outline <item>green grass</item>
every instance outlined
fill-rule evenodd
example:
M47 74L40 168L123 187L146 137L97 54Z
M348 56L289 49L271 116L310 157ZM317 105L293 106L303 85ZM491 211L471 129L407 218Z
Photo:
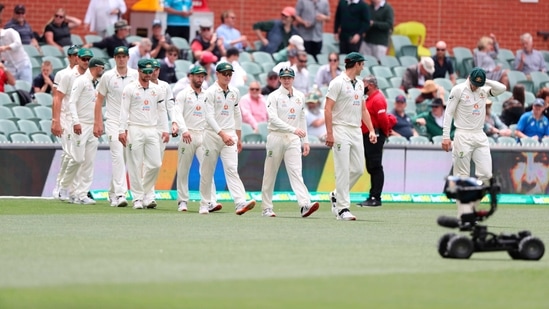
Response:
M352 210L359 220L355 222L341 222L334 219L327 203L321 203L321 210L308 219L301 219L295 203L278 203L275 208L278 218L261 218L259 205L252 211L242 216L235 216L232 203L226 202L223 211L205 216L197 214L197 203L190 203L190 213L177 213L174 201L159 201L159 209L138 211L127 208L110 208L104 201L94 206L72 205L50 200L1 199L0 210L0 308L321 308L468 308L472 306L486 308L548 308L549 260L547 256L536 262L511 260L505 252L475 253L470 260L441 259L436 250L437 239L449 230L438 227L435 222L438 216L455 214L454 205L385 204L380 209L361 209L353 206ZM496 214L487 221L492 231L513 233L527 228L542 240L549 241L548 207L502 205Z

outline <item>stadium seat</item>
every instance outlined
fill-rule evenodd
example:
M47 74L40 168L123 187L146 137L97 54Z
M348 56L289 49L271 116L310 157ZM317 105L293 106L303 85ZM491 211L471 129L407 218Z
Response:
M51 123L52 123L51 119L43 119L39 121L40 127L42 132L49 134L51 134Z
M101 41L103 38L101 36L92 34L87 34L89 35L85 35L84 40L85 38L86 44L90 44Z
M511 50L510 49L500 48L499 47L497 58L502 61L506 62L511 68L513 63L514 62L515 56Z
M6 93L2 92L0 92L0 105L8 106L12 106L14 102L13 101L10 95Z
M190 49L190 46L188 42L185 38L181 37L171 37L172 44L178 48L180 50L186 50Z
M26 143L31 141L28 135L24 133L16 132L15 133L11 133L9 136L9 138L12 142L19 143Z
M406 96L406 94L402 89L398 88L386 88L385 91L388 100L394 101L398 95L402 95Z
M392 34L390 38L390 42L394 51L394 56L398 57L402 56L401 51L401 47L406 46L413 45L409 37L404 35L394 34Z
M41 58L42 56L42 54L32 45L24 44L23 47L28 56L32 58Z
M0 133L0 143L3 143L10 142L8 138L9 137L7 137L3 134Z
M500 136L499 138L498 136L497 143L499 145L517 145L517 141L515 138L511 137L504 136Z
M35 114L37 118L41 120L46 119L52 119L52 111L51 107L49 107L40 105L33 108Z
M394 77L393 73L389 67L383 66L372 66L374 67L370 67L370 70L374 76L378 77L382 77L386 79L391 79L389 78Z
M32 142L45 143L51 143L53 142L50 136L50 135L47 134L43 132L36 132L29 135Z
M65 68L66 67L64 63L60 58L53 56L46 56L42 57L42 62L46 61L50 61L52 65L53 71L52 75L53 74L54 75L59 71Z
M239 53L239 57L238 61L240 62L244 61L253 62L253 60L250 53L245 51Z
M410 139L409 138L411 144L431 144L431 142L428 137L422 136L411 136Z
M94 59L95 58L99 58L107 62L110 57L104 49L102 49L95 47L90 47L89 49L92 51Z
M365 67L369 67L376 66L380 65L378 59L376 57L369 55L363 55L365 59ZM326 61L328 60L326 57Z
M275 63L262 63L261 66L263 70L264 73L267 73L273 69L275 65L273 64ZM261 79L259 80L263 83L265 83L266 79Z
M534 88L533 92L536 93L547 83L549 82L549 75L544 72L534 71L530 73L531 80L533 83Z
M16 89L23 90L29 92L31 91L32 85L32 84L25 80L16 80L15 87Z
M35 93L34 95L37 103L43 106L49 107L52 105L53 99L52 95L48 93Z
M392 88L399 88L401 86L402 82L402 77L398 76L397 76L390 78L389 81L391 85Z
M10 119L14 118L14 115L11 108L1 105L0 106L0 115L1 119Z
M509 84L510 89L514 89L513 88L517 83L521 83L527 81L531 83L531 81L528 81L527 77L526 76L523 72L514 70L511 70L508 72ZM534 89L524 89L527 91L531 91Z
M192 64L190 61L183 59L178 59L176 60L175 61L175 67L176 71L180 71L185 73L185 77L186 76Z
M271 54L261 51L254 51L251 56L254 63L260 64L267 63L272 63L274 64L275 62Z
M139 43L143 38L143 37L135 35L130 35L126 37L126 39L130 44L135 43Z
M263 72L263 68L257 63L253 62L242 62L240 63L245 72L246 71L249 74L253 76L254 76L255 80L258 80L259 78L259 74Z
M386 78L380 77L376 77L378 85L378 87L380 90L384 90L392 87L390 83L388 82Z
M395 66L397 67L393 67L392 70L394 74L394 76L401 77L403 77L405 72L407 68L408 67L402 66Z
M54 57L63 58L66 56L56 47L51 45L46 45L43 45L40 47L42 51L43 56L50 56Z
M393 144L408 144L409 142L405 137L401 136L389 136L387 140L388 143Z
M520 138L520 142L522 146L539 146L541 145L537 136L533 137L526 137Z
M452 88L453 86L450 80L446 78L435 78L433 81L438 85L443 87L445 90L445 91L449 92Z
M242 140L243 138L243 142L248 143L259 143L264 141L262 135L257 133L253 133L249 134L243 135Z
M473 59L473 55L471 50L469 48L465 47L454 47L452 50L454 56L456 60L456 66L455 70L459 72L458 76L461 77L466 78L468 75L468 71L464 67L463 63L465 59Z
M400 63L400 66L407 67L414 65L418 63L418 61L417 57L409 56L402 56L398 58L398 59Z
M313 135L308 135L308 140L310 144L318 144L322 143L318 137Z
M384 55L386 56L382 56L380 60L381 65L386 67L391 68L399 66L401 66L400 63L396 57L389 55Z
M259 133L263 136L263 138L266 142L267 138L268 132L268 123L266 122L261 122L259 123L258 124L258 129Z
M24 106L15 106L11 108L11 109L15 118L22 119L35 119L36 117L35 113L34 112L31 108Z
M77 34L71 34L71 38L72 44L81 46L84 45L84 42L81 36Z
M19 127L19 131L20 131L28 135L29 134L37 132L41 132L40 128L39 128L37 123L35 121L27 119L20 119L18 120L17 121L17 126Z

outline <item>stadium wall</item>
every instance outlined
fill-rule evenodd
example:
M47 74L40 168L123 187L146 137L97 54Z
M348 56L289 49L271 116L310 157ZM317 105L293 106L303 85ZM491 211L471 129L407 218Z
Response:
M439 40L445 40L450 48L457 46L462 46L474 49L480 37L492 33L496 34L501 47L510 49L514 51L520 48L519 36L525 32L530 32L534 37L535 48L549 50L549 41L545 41L535 34L540 30L549 31L549 1L535 0L495 0L464 0L460 1L440 0L393 0L389 2L395 10L395 25L407 21L418 21L424 23L427 29L427 34L424 46L428 47L433 46ZM267 2L259 0L240 0L228 2L223 0L209 0L208 5L215 16L215 26L219 25L221 12L228 9L234 10L237 15L237 27L253 41L256 37L252 30L252 25L255 21L278 18L282 8L287 5L294 6L296 1L283 0L278 2ZM11 17L14 5L23 2L27 7L27 18L34 30L38 32L42 32L46 23L53 15L57 8L65 8L69 14L83 19L89 0L70 1L66 0L52 0L48 1L30 0L25 1L15 0L1 1L6 7L3 14L4 23ZM325 27L325 32L333 32L333 22L328 22ZM73 31L77 34L82 35L86 34L83 25ZM330 0L331 8L333 14L338 1ZM138 0L126 0L129 9Z

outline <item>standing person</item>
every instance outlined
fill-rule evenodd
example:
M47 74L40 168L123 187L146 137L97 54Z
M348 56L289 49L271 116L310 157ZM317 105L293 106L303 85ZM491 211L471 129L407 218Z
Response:
M122 92L124 87L138 79L138 71L128 67L129 55L127 46L120 46L114 49L114 58L116 66L104 74L101 79L97 88L98 92L95 108L94 136L99 137L105 132L108 138L110 152L111 156L112 172L109 190L109 195L110 205L114 207L124 207L128 205L126 198L128 189L126 176L125 151L124 147L118 139L118 134L122 96ZM105 120L106 118L105 127L103 125L102 108L104 100L106 105Z
M177 197L178 211L187 211L189 198L188 179L191 165L195 155L201 167L204 156L204 150L202 146L203 142L205 123L205 92L202 91L202 85L207 75L206 70L201 66L194 66L189 72L190 85L177 94L174 110L174 117L172 120L172 134L181 134L181 138L178 145L177 184ZM222 209L222 205L216 201L216 192L214 184L212 180L211 201L208 205L208 212L214 212Z
M363 35L367 32L370 26L370 13L367 4L361 0L340 0L337 6L334 23L334 33L336 40L339 40L340 54L346 54L359 51L361 44Z
M486 114L485 107L487 96L498 96L506 90L506 86L496 81L487 79L485 70L475 66L466 81L453 87L450 93L444 117L442 149L448 152L452 149L453 165L453 175L469 177L471 160L475 163L477 178L487 184L492 177L492 162L488 138L483 130ZM475 224L475 207L481 202L463 203L457 200L458 215L464 223ZM453 146L450 137L450 130L453 119L456 128Z
M380 62L382 57L386 55L389 44L389 39L393 29L394 17L394 10L390 4L383 0L372 0L369 9L371 15L370 26L364 38L363 53L376 57Z
M340 75L330 82L326 96L325 111L325 121L327 133L326 140L326 146L333 148L336 190L330 194L332 205L332 211L338 220L356 220L355 216L349 211L350 203L350 191L364 172L364 144L356 137L361 136L361 119L369 130L369 139L372 143L376 143L377 139L368 111L362 101L364 94L364 84L356 79L364 67L365 58L357 52L351 52L345 58L345 71Z
M240 96L238 90L229 86L230 80L234 71L231 64L225 62L217 65L216 70L217 81L206 90L205 95L207 125L205 130L203 146L205 153L201 169L200 192L201 198L199 214L209 214L208 206L211 202L211 193L212 181L219 156L222 161L228 188L235 203L236 215L241 215L254 208L255 200L246 201L246 192L238 173L238 153L242 150L241 135L241 128L242 122L240 109L238 105Z
M381 195L384 183L384 174L382 162L383 154L383 147L385 142L391 131L391 126L387 114L387 103L383 93L379 90L376 77L369 76L363 79L365 89L364 93L368 95L365 104L371 119L372 125L375 131L373 133L377 135L377 140L374 144L370 140L371 131L362 123L363 142L366 164L366 168L370 176L370 184L371 186L368 199L358 204L359 206L376 207L382 205L381 199Z
M3 29L5 28L0 28L0 57L3 61L6 70L12 74L16 80L24 80L32 84L32 65L29 57L23 48L19 33L15 30L11 28Z
M267 104L269 133L267 137L265 165L262 186L262 216L269 217L276 217L273 208L272 197L278 170L283 159L285 163L292 189L296 195L302 217L307 217L319 209L319 202L311 202L309 192L303 181L301 155L307 156L310 150L306 126L304 104L305 99L303 94L292 86L295 76L293 69L289 68L282 68L279 73L281 87L269 95Z
M295 7L296 13L297 32L303 39L306 52L314 56L316 61L316 56L321 53L322 48L323 30L324 24L330 20L330 7L327 0L319 0L315 1L305 0L298 0Z
M166 33L170 35L170 37L178 37L185 38L188 42L190 39L190 17L193 13L192 7L193 5L192 0L164 0L164 10L167 14L167 24Z
M109 27L113 26L127 10L127 7L124 0L90 0L84 20L84 25L89 32L95 32L103 38L107 36Z
M143 209L145 193L149 192L156 182L159 170L162 164L160 138L168 138L168 122L165 102L161 100L159 94L161 90L159 86L150 81L154 69L150 59L141 59L138 64L138 80L127 85L122 92L122 101L119 122L119 140L128 150L127 164L134 209Z
M73 193L75 197L74 204L79 204L92 205L97 203L87 195L92 183L94 171L94 163L98 146L98 139L93 135L96 94L96 87L104 69L104 62L98 58L92 58L89 62L88 70L74 80L69 101L69 108L71 113L73 132L76 134L72 140L72 145L71 159L67 166L66 175L67 179L63 181L71 184L74 180L75 185Z

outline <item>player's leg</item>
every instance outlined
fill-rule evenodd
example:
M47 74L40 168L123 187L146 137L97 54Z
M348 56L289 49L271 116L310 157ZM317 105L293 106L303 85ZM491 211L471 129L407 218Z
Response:
M80 178L79 189L77 193L77 196L81 204L95 204L95 201L88 197L87 194L90 189L91 185L93 181L94 171L94 164L98 146L98 139L93 136L93 125L82 125L82 139L85 143L84 159L79 169Z
M154 186L156 182L162 162L162 149L164 146L159 137L161 133L155 129L149 128L143 130L145 135L144 146L143 185L143 189L146 194L144 197L144 206L151 206L151 203L156 204L154 200Z
M264 166L264 171L261 190L262 194L262 208L264 212L267 209L272 211L273 207L272 198L277 174L284 155L284 138L279 135L279 133L270 133L267 135L266 150L266 154Z
M471 134L467 133L461 132L457 130L454 137L453 148L452 152L453 160L453 175L458 176L469 177L470 175L471 158L473 149L473 146L471 142ZM463 203L459 201L456 201L458 213L458 217L464 214L474 213L474 203Z
M126 147L127 149L127 154L126 161L130 185L134 206L135 207L140 205L142 209L144 195L142 177L144 154L144 135L141 128L134 126L128 126L127 141Z
M293 135L288 143L284 152L284 160L290 183L292 189L296 196L299 207L304 207L310 205L310 197L309 192L306 186L305 186L302 174L302 157L301 142L298 136L291 134Z
M106 127L106 131L109 141L110 152L111 156L112 174L111 182L109 192L109 196L116 198L117 205L124 202L128 191L126 175L125 154L125 148L118 139L118 131L119 125L115 122L111 122L107 121L105 125Z
M199 189L201 198L200 205L200 209L208 209L208 205L212 202L212 188L213 178L219 155L219 149L225 146L219 136L214 131L207 130L204 134L204 138L202 148L203 153L202 157L202 161L200 165L200 187Z

